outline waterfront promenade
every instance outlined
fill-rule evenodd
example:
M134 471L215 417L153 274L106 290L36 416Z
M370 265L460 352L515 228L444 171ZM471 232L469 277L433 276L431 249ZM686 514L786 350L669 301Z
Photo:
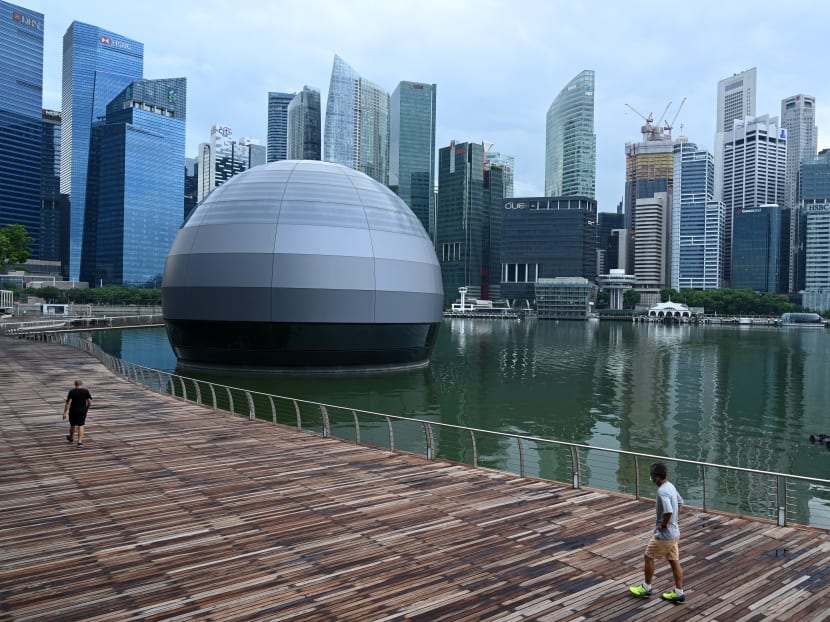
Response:
M689 602L679 607L655 598L643 602L627 595L627 585L641 581L642 552L653 517L653 502L388 452L233 416L150 392L112 374L90 356L67 347L0 336L0 620L217 620L352 620L356 621L523 620L830 620L830 533L683 509L681 550ZM61 415L64 396L76 377L82 377L95 398L83 449L67 444ZM658 564L655 592L672 587L667 564Z

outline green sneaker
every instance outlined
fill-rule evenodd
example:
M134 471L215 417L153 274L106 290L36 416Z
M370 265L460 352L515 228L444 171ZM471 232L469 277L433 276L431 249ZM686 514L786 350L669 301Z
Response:
M670 592L662 594L662 599L673 602L677 604L681 604L685 602L685 594L678 594L674 589Z
M641 598L649 598L651 594L651 590L647 589L642 585L638 585L636 586L630 586L629 589L630 593L635 596Z

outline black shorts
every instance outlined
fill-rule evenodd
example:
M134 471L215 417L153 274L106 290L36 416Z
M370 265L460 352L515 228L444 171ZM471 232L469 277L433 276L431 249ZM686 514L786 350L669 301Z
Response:
M81 411L77 411L69 410L69 421L71 425L81 426L85 426L85 421L87 414L87 410Z

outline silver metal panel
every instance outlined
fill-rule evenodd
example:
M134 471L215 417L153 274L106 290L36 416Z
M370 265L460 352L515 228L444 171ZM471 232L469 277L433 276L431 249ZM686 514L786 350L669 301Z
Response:
M304 289L276 288L271 290L272 310L272 322L309 323L374 323L375 299L375 291Z
M375 262L375 286L378 291L407 291L415 293L436 293L436 274L440 283L440 268L431 264L377 258Z
M375 261L369 257L355 257L328 255L286 255L281 253L274 256L273 284L274 288L298 288L328 290L363 290L370 291L375 289Z
M271 321L271 288L223 288L219 291L214 287L195 287L171 288L163 291L163 313L165 318L172 319L267 322Z
M227 253L206 253L191 256L187 279L187 286L192 287L203 287L212 286L217 288L260 287L266 287L271 283L273 267L273 255L269 253L237 253L233 255L231 262Z
M339 255L351 257L373 257L373 246L370 231L351 228L347 229L317 225L294 225L280 224L277 234L275 247L280 254L300 254Z
M411 261L421 263L430 263L440 268L438 261L433 252L431 243L427 237L415 234L405 234L374 230L371 233L371 242L375 257L379 258Z
M190 252L194 254L251 253L266 253L270 254L274 253L277 224L244 224L234 223L232 224L223 224L203 225L198 228L198 232Z
M443 294L423 294L408 292L386 292L376 291L375 318L375 323L405 324L425 323L423 318L432 317L441 318L443 303Z

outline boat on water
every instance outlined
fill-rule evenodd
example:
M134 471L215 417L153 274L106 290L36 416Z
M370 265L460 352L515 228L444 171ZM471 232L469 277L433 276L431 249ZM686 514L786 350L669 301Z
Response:
M790 312L782 314L780 321L780 326L790 326L808 328L812 327L823 328L828 325L817 313L803 312Z

